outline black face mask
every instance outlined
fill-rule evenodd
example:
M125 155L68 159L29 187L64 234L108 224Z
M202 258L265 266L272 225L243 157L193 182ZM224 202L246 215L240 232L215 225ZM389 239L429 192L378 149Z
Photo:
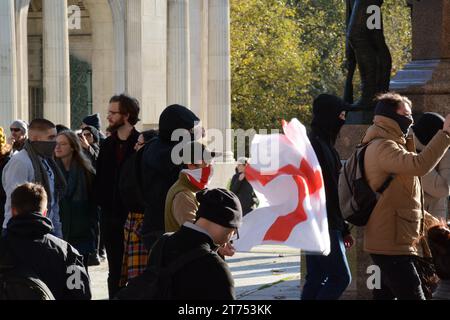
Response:
M320 135L323 138L327 140L333 145L337 139L339 133L346 121L339 118L335 119L331 117L327 116L328 117L319 117L313 118L311 125L313 132Z
M382 102L379 102L375 110L375 115L379 115L387 117L397 122L402 132L405 136L408 135L409 130L414 122L413 119L412 115L401 115L396 112L395 108L394 108L390 105L386 104Z
M53 156L54 150L56 146L56 141L32 141L31 144L36 153L40 156L44 158L52 158Z
M412 125L414 121L412 115L405 116L403 115L399 115L397 114L394 120L398 123L401 130L404 134L406 136L407 136Z

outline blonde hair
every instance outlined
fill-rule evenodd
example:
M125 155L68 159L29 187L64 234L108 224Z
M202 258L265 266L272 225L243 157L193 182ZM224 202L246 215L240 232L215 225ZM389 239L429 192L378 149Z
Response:
M12 145L8 144L7 141L6 136L2 127L0 127L0 156L4 156L9 154L10 153L12 149Z

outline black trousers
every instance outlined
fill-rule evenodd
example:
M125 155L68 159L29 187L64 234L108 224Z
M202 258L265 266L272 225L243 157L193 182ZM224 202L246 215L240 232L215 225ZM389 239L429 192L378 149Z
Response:
M396 298L399 300L425 300L425 296L421 285L421 281L415 265L415 256L392 256L371 254L371 257L375 265L379 266L381 273L381 288L373 290L373 294L374 300L393 300Z
M124 249L124 228L125 220L122 218L112 218L102 209L101 230L103 236L107 257L109 270L108 277L108 286L109 298L112 299L120 289L119 287Z

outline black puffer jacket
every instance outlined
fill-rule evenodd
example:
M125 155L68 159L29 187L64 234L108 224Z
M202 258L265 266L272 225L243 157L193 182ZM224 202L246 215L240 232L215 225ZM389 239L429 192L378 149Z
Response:
M178 144L178 141L171 141L172 133L177 129L184 129L189 130L193 128L199 120L197 116L188 109L182 106L177 105L173 105L166 108L161 115L159 121L159 132L158 136L150 141L144 148L142 160L142 177L143 191L145 203L144 220L141 232L143 236L145 246L149 250L155 242L164 232L165 227L164 218L165 202L168 191L171 187L178 179L182 166L174 164L171 158L172 149Z
M57 238L49 233L52 231L52 224L50 220L39 213L32 213L28 214L24 214L11 218L7 227L7 233L5 237L0 239L0 241L6 241L10 253L18 264L32 269L39 279L44 282L51 291L56 300L87 300L91 299L91 292L89 278L82 263L82 256L70 245L65 241Z
M172 281L171 299L176 300L235 300L234 281L227 265L224 260L216 254L210 253L187 264L173 276ZM213 251L217 248L210 237L203 233L185 226L182 226L180 230L173 234L166 242L164 247L163 266L167 266L173 261L180 257L184 253L199 248L209 251Z

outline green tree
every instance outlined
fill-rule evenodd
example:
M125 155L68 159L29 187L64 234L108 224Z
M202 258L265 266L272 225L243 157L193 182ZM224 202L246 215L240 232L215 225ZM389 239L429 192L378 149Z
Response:
M280 120L297 117L307 126L310 121L310 107L314 98L321 93L330 93L342 96L345 82L346 72L344 67L345 55L345 0L231 0L232 98L232 119L234 128L272 129L280 127ZM411 58L411 28L410 13L405 0L385 0L383 6L385 36L393 58L392 76L396 74ZM354 81L355 99L359 94L359 79L357 74Z
M308 110L305 105L308 88L313 76L312 69L316 59L316 50L312 48L301 48L301 41L302 29L295 18L295 10L287 6L284 1L274 0L231 0L231 29L232 39L231 43L232 59L232 119L234 128L274 129L280 127L281 119L289 119L295 117L307 119Z

